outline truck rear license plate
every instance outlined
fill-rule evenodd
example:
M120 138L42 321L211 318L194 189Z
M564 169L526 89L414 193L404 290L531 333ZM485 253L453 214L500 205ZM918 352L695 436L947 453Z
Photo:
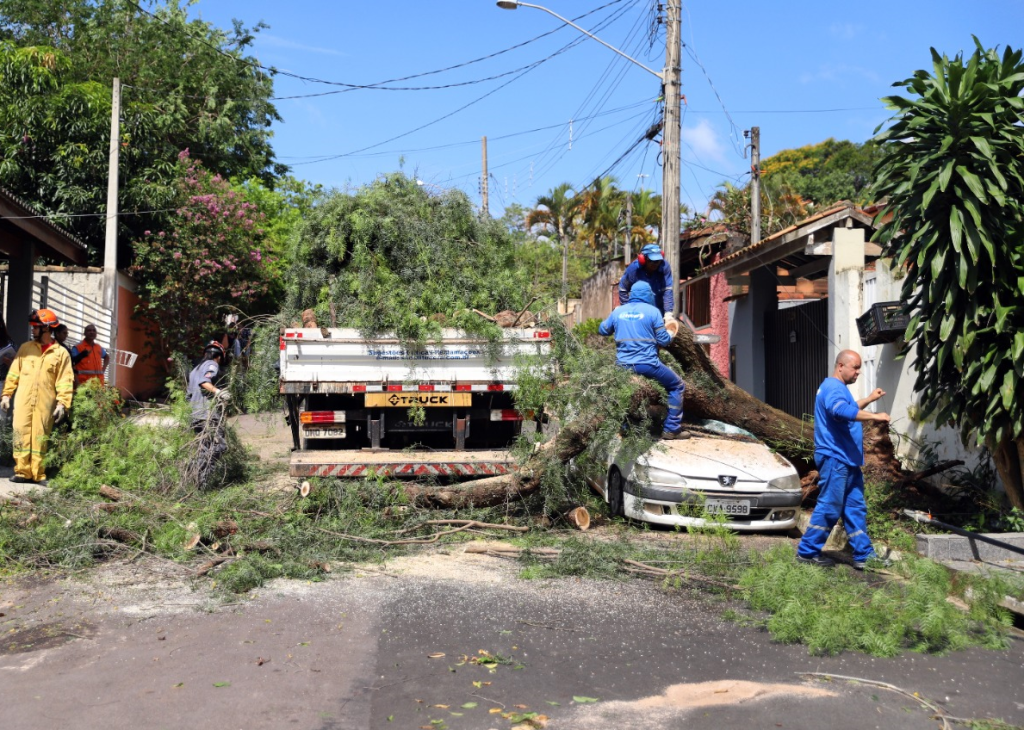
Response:
M750 514L751 501L741 500L707 499L704 505L705 511L710 514L721 513L732 516L745 516Z
M312 428L303 428L302 435L307 439L346 438L346 430L344 425L335 426L319 425Z
M457 393L447 392L385 392L381 393L366 393L365 398L365 406L369 408L391 407L396 408L425 407L467 407L471 405L471 393L461 392Z

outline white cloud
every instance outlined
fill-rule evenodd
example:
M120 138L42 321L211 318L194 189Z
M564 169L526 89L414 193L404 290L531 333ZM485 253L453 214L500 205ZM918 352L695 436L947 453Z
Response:
M258 45L287 49L291 49L309 53L342 56L347 56L351 55L335 49L308 45L276 36L265 34L260 34L257 38Z
M835 22L829 28L829 34L835 37L847 40L854 38L865 30L865 26L860 24L855 24L847 22Z
M724 148L710 122L706 119L701 119L695 127L683 127L681 131L681 137L684 143L690 147L698 158L707 158L722 161Z

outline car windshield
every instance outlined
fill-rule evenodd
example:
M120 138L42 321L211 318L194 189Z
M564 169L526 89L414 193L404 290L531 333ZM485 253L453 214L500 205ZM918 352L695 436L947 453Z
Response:
M692 421L694 426L708 431L725 435L735 435L747 437L754 440L758 439L750 432L739 427L716 420L706 419Z

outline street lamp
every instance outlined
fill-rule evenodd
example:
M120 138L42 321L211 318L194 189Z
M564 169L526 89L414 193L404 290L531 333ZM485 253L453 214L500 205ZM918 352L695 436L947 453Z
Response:
M578 30L587 36L602 44L609 49L647 71L664 82L663 74L653 70L620 50L607 43L588 31L549 9L542 6L515 0L500 0L496 3L499 8L510 10L514 10L520 7L526 7L541 10L553 16L568 25Z
M681 98L680 81L680 40L681 0L666 0L666 62L663 72L655 71L581 27L543 6L516 0L498 0L497 5L501 9L514 10L520 7L534 8L547 13L591 38L658 78L662 83L665 106L662 150L663 154L663 184L662 217L660 229L661 242L667 259L672 267L673 313L678 314L680 307L679 297L678 252L680 233L680 136L681 128L680 105Z

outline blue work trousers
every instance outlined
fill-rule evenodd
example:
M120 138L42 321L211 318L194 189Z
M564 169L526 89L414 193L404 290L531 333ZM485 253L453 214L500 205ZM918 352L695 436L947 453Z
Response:
M655 364L623 364L624 368L631 369L637 374L654 380L660 384L666 389L668 396L668 415L663 427L664 431L675 433L681 430L683 414L683 398L685 385L681 377L665 364L659 362Z
M820 554L835 524L842 517L855 561L864 561L874 556L875 552L866 531L867 510L864 495L863 475L860 468L851 466L833 457L822 457L815 460L819 473L819 497L807 529L797 549L798 556L811 558Z

